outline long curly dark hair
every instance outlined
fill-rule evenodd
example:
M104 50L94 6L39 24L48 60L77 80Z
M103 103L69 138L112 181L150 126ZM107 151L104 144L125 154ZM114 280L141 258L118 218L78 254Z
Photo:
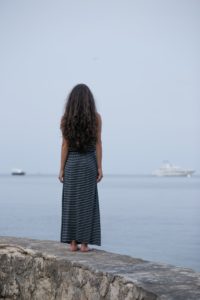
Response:
M63 116L62 117L60 127L62 134L68 141L70 147L81 152L85 152L90 146L95 144L97 140L97 113L95 101L92 93L88 86L84 84L78 84L72 89L67 98Z

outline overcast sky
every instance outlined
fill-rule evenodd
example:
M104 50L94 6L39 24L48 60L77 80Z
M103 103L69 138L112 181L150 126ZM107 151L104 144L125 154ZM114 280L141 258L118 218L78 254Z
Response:
M61 133L59 127L66 97L73 86L78 83L86 83L91 89L95 97L98 110L102 117L103 167L104 174L119 174L150 173L166 159L183 167L193 168L200 172L200 56L200 0L103 0L99 1L91 0L59 0L55 1L45 0L18 0L14 1L0 0L0 102L0 173L9 173L13 167L21 168L30 173L58 173L60 166Z

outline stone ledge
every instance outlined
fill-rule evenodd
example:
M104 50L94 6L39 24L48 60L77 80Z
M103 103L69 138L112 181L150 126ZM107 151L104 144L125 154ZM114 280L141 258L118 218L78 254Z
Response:
M152 300L156 299L161 300L200 300L200 274L188 268L182 268L171 265L152 262L124 255L117 254L95 249L87 253L69 251L67 245L59 242L10 237L0 237L0 299L9 300L13 299L28 300L101 300L105 299L108 300Z

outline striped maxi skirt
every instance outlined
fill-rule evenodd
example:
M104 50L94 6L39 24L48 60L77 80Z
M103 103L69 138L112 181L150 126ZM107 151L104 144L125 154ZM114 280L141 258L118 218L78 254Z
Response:
M65 243L70 243L70 241L75 240L79 243L86 243L90 244L101 245L101 235L100 214L97 181L97 169L96 148L90 148L87 152L83 153L69 149L68 157L65 163L62 196L62 207L61 230L60 242Z

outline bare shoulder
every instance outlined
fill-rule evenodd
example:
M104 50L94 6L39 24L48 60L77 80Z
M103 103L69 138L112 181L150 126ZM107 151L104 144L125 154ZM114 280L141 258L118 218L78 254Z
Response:
M62 125L64 120L64 116L62 116L60 120L60 127Z
M102 119L100 113L97 112L96 115L99 125L100 124L102 123Z

